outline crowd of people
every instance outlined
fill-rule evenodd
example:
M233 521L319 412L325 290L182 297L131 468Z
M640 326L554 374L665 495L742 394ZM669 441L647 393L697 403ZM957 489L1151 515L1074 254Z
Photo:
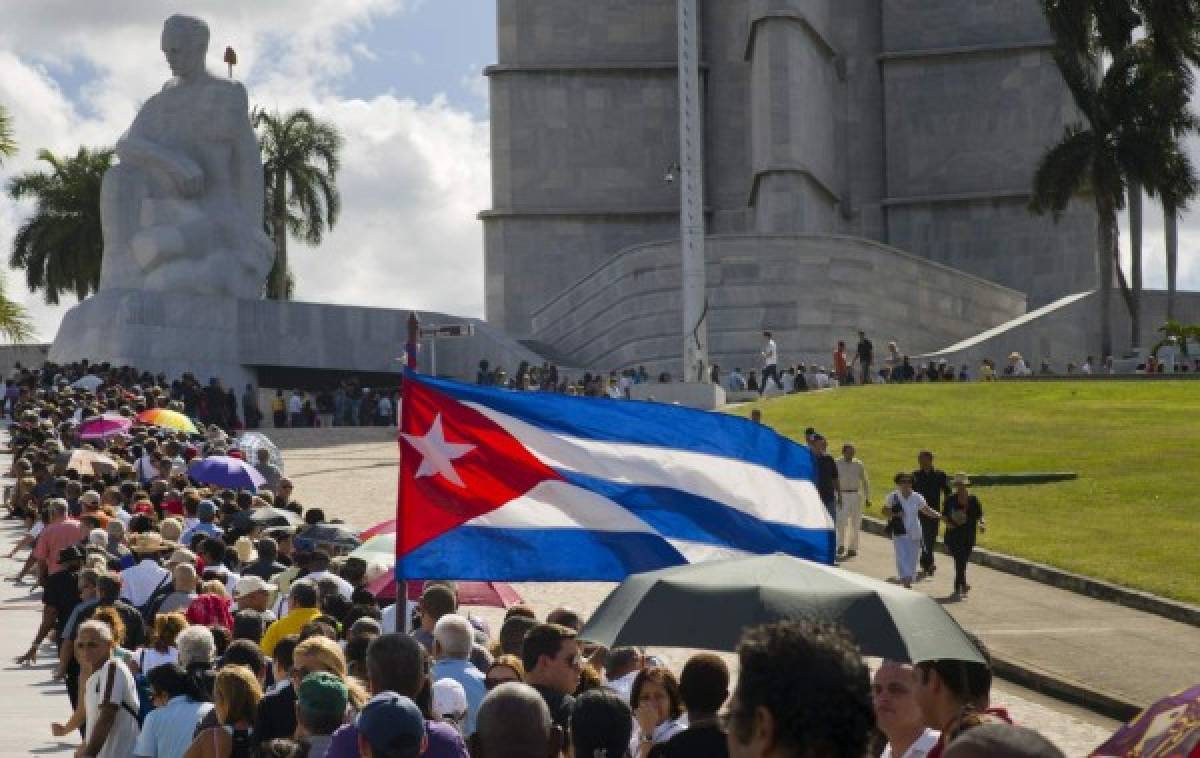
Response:
M79 418L158 407L186 411L182 384L108 367L87 368L104 381L93 390L72 389L82 366L19 374L10 432L15 483L7 503L11 517L24 519L29 530L12 552L32 548L18 580L30 575L42 588L43 617L19 663L32 664L52 644L66 695L51 729L59 737L82 736L77 756L213 757L278 756L584 757L743 756L976 756L1002 745L1009 755L1057 756L1055 747L990 706L988 666L955 661L885 662L873 676L852 642L840 629L790 621L747 629L738 649L736 674L716 653L697 653L677 672L636 647L605 649L579 639L584 618L565 607L541 617L524 604L509 608L497 633L460 607L455 582L425 582L418 601L386 603L368 590L373 566L302 537L326 522L321 508L305 508L265 448L253 463L266 482L254 492L209 486L188 478L189 462L211 455L239 455L233 441L215 424L197 435L141 424L108 439L85 441L78 436ZM850 447L834 468L843 473L833 499L843 503L856 483L867 503L866 476ZM266 506L294 512L304 527L262 527L244 516ZM92 448L119 462L113 471L71 467L73 452Z

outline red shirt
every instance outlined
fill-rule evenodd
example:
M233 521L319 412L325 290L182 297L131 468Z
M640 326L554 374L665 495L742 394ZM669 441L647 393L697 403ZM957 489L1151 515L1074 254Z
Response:
M58 572L61 568L57 559L60 551L64 548L80 542L87 536L83 534L79 521L72 518L68 518L62 521L48 525L38 537L33 552L33 557L46 562L48 575Z

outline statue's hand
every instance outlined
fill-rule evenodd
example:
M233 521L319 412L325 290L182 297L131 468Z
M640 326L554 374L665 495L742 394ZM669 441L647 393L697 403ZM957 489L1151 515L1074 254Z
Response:
M189 197L199 195L203 188L203 172L197 163L187 158L179 158L175 179L177 188L182 195Z

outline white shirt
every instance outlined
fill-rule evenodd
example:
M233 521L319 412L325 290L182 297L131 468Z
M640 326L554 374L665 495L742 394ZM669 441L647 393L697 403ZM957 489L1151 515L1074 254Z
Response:
M894 490L888 497L887 502L889 506L899 501L903 509L903 522L907 533L898 537L916 540L922 539L922 528L918 516L922 508L928 506L922 495L914 491L905 499L899 490Z
M880 758L924 758L936 745L940 737L940 732L926 727L924 731L902 756L893 756L890 743L886 746L881 754Z
M869 495L868 478L863 464L857 457L848 462L843 457L836 460L838 474L839 486L843 492L856 492L865 500Z
M815 382L816 389L825 389L831 387L829 376L825 372L819 371L813 375Z
M152 647L146 647L139 649L136 654L135 659L141 672L144 675L154 668L161 665L178 662L178 650L173 646L168 648L167 653L162 653Z
M606 686L617 694L628 704L631 695L632 685L641 669L636 669L622 676L608 682Z
M120 597L136 607L140 607L148 601L155 590L170 576L170 572L160 566L153 559L144 559L132 567L120 572L122 585Z
M383 610L382 614L381 623L384 633L404 633L406 634L411 632L410 624L416 604L413 600L404 600L404 609L403 628L397 628L397 609L400 603L395 603Z
M288 400L288 412L294 414L300 414L303 410L303 402L298 395L293 394Z
M140 728L135 718L121 703L127 704L135 714L139 709L139 701L134 679L128 667L114 658L110 658L103 666L88 678L85 691L86 741L91 739L94 726L98 723L101 705L114 704L118 706L111 730L97 758L127 758L133 754Z
M304 577L315 583L325 579L331 579L337 584L339 593L345 600L350 601L352 597L354 588L350 583L341 577L329 571L321 571L319 572L311 572Z
M764 360L764 366L778 365L776 342L772 339L768 339L762 352Z

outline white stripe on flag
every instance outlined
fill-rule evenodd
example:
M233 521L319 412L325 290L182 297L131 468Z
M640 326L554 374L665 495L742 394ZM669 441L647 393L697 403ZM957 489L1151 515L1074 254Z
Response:
M540 483L524 494L511 500L495 510L472 519L465 525L499 528L574 528L597 531L655 533L653 529L627 509L601 495L560 480L548 480Z
M832 529L833 523L812 482L790 479L765 466L709 454L629 443L617 443L587 439L552 433L481 404L464 402L506 430L546 465L620 483L671 488L718 502L762 520L812 529Z

